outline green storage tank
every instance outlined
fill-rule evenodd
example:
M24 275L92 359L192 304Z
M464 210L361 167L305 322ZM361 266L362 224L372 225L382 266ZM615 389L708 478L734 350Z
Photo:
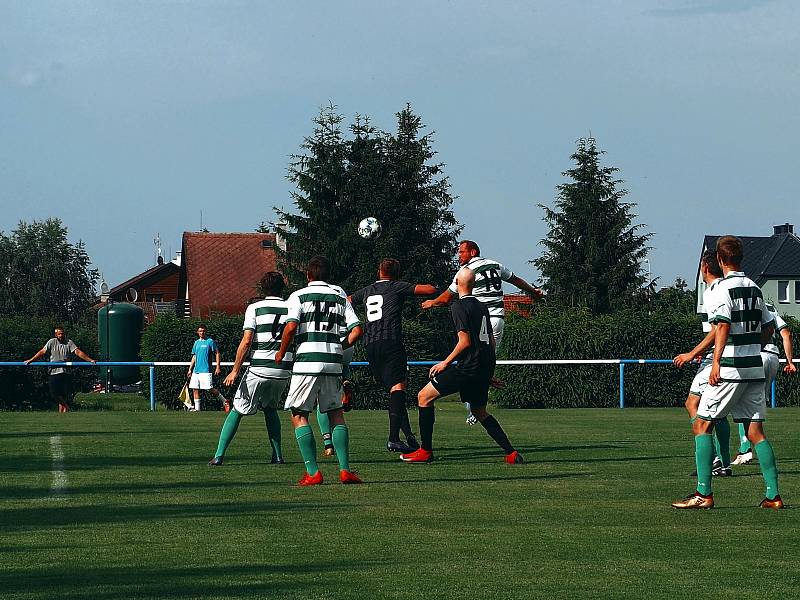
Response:
M128 303L113 303L105 306L98 311L98 335L100 362L134 362L140 360L140 349L141 337L144 326L144 311L138 306ZM141 379L139 366L114 366L100 369L100 377L103 382L108 381L117 385L126 385L135 383Z

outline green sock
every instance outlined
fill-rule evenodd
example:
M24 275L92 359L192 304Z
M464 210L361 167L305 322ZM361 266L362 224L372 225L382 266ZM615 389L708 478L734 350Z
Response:
M741 454L751 451L752 447L750 442L747 437L746 432L747 427L749 424L749 422L745 423L738 423L739 437L740 441L739 444L739 448L738 452Z
M340 466L340 470L350 470L349 461L349 432L346 425L336 425L333 429L332 435L334 447L336 451L336 455Z
M771 500L775 498L779 494L778 483L778 472L774 453L771 444L767 439L755 445L755 450L766 485L766 497Z
M270 409L265 409L264 414L267 432L272 448L273 456L278 459L282 458L281 443L281 425L280 418L276 409L274 408L268 408Z
M327 413L321 413L317 405L317 422L324 444L326 448L332 446L330 421Z
M728 467L730 464L730 425L727 417L723 419L715 422L714 433L715 431L714 442L716 454L721 460L723 467Z
M216 452L215 457L223 457L230 443L235 435L242 417L242 415L235 410L231 410L225 420L221 430L218 445Z
M302 457L304 461L307 472L310 476L314 476L319 470L316 459L316 444L312 428L308 424L295 429L295 434Z
M713 458L713 443L711 434L701 434L695 436L695 452L697 472L697 492L703 495L708 495L712 493L712 477L711 473Z

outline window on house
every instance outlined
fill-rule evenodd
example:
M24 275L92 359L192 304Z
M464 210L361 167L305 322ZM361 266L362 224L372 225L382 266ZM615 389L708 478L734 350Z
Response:
M778 299L779 303L789 303L789 281L782 281L778 280Z
M163 294L155 294L147 293L146 296L146 301L151 302L162 302L163 300Z
M796 281L794 282L795 286L794 284L795 291L794 289L795 295L794 293L795 301L796 303L800 303L800 281Z

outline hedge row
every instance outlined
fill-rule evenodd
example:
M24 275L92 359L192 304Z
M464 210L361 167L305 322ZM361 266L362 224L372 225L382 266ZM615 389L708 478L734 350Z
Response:
M147 361L188 362L191 357L191 347L197 337L196 332L200 319L179 319L171 315L162 315L144 331L142 342L142 359ZM440 315L433 315L420 322L410 321L405 324L406 346L410 357L416 359L433 359L445 356L452 346L452 333L447 330L448 324ZM203 320L208 328L208 335L219 344L223 362L232 362L242 334L242 316L213 316ZM389 397L378 387L366 367L353 367L352 378L356 386L355 408L369 409L386 408ZM181 408L177 396L185 381L186 367L159 367L156 371L156 397L159 403L170 409ZM427 369L411 369L410 386L411 390L410 397L427 381ZM223 375L215 379L214 383L226 397L232 397L235 388L222 388L222 381L231 369L223 367ZM357 344L354 361L365 360L363 345ZM218 400L206 398L203 405L211 409L220 408ZM147 382L148 374L143 371L142 381ZM143 391L149 396L149 389Z
M0 367L0 410L39 410L53 407L47 386L47 369L43 367ZM53 335L54 326L62 324L49 319L34 317L0 317L0 361L5 362L24 361L34 355ZM90 356L97 358L97 338L96 327L92 324L65 325L67 337L73 340L77 346ZM73 391L88 391L93 383L98 381L98 369L91 367L78 367L72 369L73 377Z
M520 359L602 359L627 358L671 359L678 353L690 350L702 337L696 316L671 313L646 314L624 313L594 317L583 311L556 312L543 310L526 320L511 315L507 321L499 358ZM619 373L617 365L537 366L528 367L498 367L498 376L506 381L507 388L493 392L493 400L499 405L512 408L618 407L619 391ZM682 405L696 370L693 366L677 369L670 365L627 365L625 375L625 400L628 407L658 406L663 407ZM781 371L778 381L780 406L800 406L800 380L796 377L786 377ZM798 351L798 339L795 335L795 357Z

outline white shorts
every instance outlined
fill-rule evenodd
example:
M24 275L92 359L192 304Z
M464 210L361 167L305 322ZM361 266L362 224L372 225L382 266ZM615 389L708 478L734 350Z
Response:
M210 390L213 386L212 381L212 373L197 373L193 372L188 387L192 389Z
M282 395L288 383L288 378L280 379L263 377L252 373L248 370L241 380L233 400L233 408L242 415L253 415L260 409L275 409L279 406Z
M766 407L763 383L757 382L736 383L724 381L715 386L708 385L702 395L698 410L697 417L706 420L720 420L730 414L735 422L748 421L764 421L766 416Z
M500 317L490 317L491 324L495 343L495 349L498 349L502 340L504 329L504 318Z
M703 359L698 368L698 370L691 384L689 395L701 396L707 387L709 375L711 371L712 361L707 359Z
M765 382L764 387L765 399L767 402L771 402L772 392L772 382L777 376L780 365L779 357L775 354L770 352L761 352L762 361L764 366L765 374Z
M292 374L288 395L285 405L285 409L292 409L311 413L319 404L320 412L325 413L342 407L342 381L340 375L324 375Z

